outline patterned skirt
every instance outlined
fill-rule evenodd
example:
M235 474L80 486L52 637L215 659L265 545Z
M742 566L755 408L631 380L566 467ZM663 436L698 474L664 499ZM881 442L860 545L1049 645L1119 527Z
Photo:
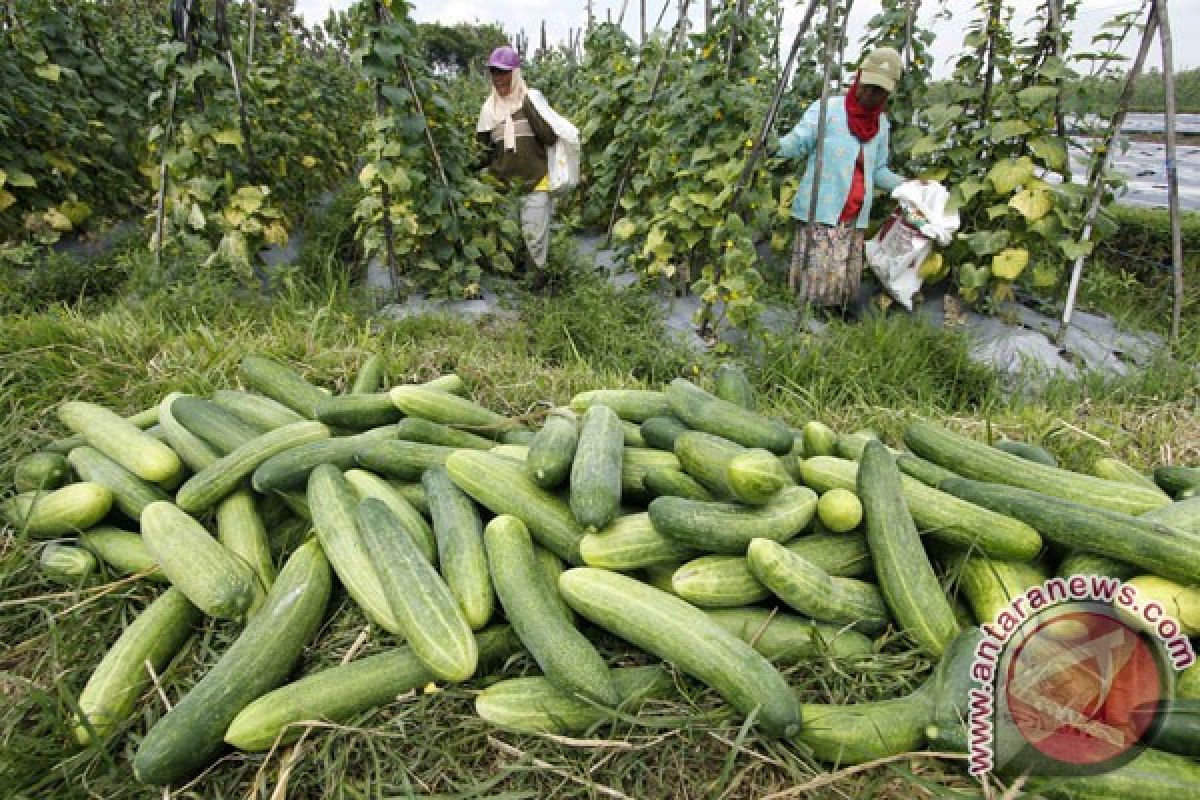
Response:
M812 251L806 270L802 269L808 223L800 222L797 227L792 263L792 270L799 273L798 296L799 303L823 307L845 307L858 292L862 275L864 259L864 232L850 223L842 223L832 226L817 223L813 224Z

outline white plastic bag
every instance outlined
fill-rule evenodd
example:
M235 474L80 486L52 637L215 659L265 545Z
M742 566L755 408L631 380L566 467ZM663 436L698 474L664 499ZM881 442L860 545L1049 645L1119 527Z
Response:
M865 257L887 292L909 311L912 307L912 298L921 287L922 280L918 272L920 266L932 252L934 241L948 246L960 224L958 212L946 212L945 207L950 193L940 184L909 181L902 184L892 192L892 197L898 201L898 205L874 237L865 244Z
M558 141L547 150L549 191L554 195L562 194L578 185L580 176L580 166L581 150L579 131L572 123L553 109L542 94L537 89L529 89L530 99L538 113L555 132Z

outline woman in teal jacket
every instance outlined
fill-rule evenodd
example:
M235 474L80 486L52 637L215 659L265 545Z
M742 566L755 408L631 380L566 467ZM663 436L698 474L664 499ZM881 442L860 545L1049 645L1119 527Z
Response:
M825 307L844 307L857 294L862 276L864 233L869 221L874 189L890 191L905 180L888 169L889 123L885 113L886 102L902 70L900 56L891 48L878 48L864 59L855 80L846 95L828 98L821 177L815 215L810 209L819 115L819 100L809 107L800 123L780 141L778 155L790 158L807 158L806 170L792 206L792 216L799 220L792 262L793 273L799 273L798 295L801 303ZM808 226L812 227L812 250L806 269L802 269Z

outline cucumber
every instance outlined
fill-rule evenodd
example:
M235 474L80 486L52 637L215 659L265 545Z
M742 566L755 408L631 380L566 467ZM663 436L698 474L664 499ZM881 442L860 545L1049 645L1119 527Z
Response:
M857 461L861 458L863 451L869 441L879 441L879 435L872 431L860 432L845 434L840 433L836 435L834 453L837 457Z
M83 435L87 443L119 464L138 477L153 483L165 483L177 478L183 470L183 465L176 453L168 446L107 408L91 403L79 401L67 401L59 407L58 414L63 423L74 432Z
M233 412L208 400L187 395L180 395L170 403L171 417L188 431L208 444L221 457L260 436L265 430L248 422Z
M800 726L799 703L786 681L764 657L685 601L621 574L592 568L576 568L564 572L558 581L560 591L574 610L593 623L668 662L715 689L742 715L754 714L755 723L770 735L788 737L796 734Z
M1031 588L1042 585L1048 576L1038 567L1029 563L992 560L980 555L967 555L960 558L958 565L958 588L970 607L975 620L981 624L994 624L1000 614L1018 597Z
M248 477L263 463L275 455L311 442L329 438L331 431L321 423L307 420L270 431L240 446L190 478L180 488L176 496L176 502L183 511L197 512L209 509L234 490L240 482Z
M201 615L178 588L168 588L127 626L99 662L78 697L78 712L73 732L75 738L83 747L107 737L130 717L138 700L151 682L151 674L145 666L148 661L156 674L160 674L183 646Z
M821 658L854 659L870 656L874 650L871 640L863 634L845 628L817 623L802 617L771 609L751 608L719 609L706 612L709 617L723 628L749 644L771 662L781 665L790 665Z
M691 428L711 433L747 447L766 449L778 455L787 454L793 447L793 436L790 428L782 423L775 421L709 394L685 379L676 378L664 391L673 413Z
M797 740L809 748L817 760L841 766L855 765L921 749L931 714L930 691L923 687L908 695L884 700L846 705L804 704L801 708L803 728Z
M499 515L486 526L484 537L493 585L507 618L520 639L550 681L564 691L578 694L607 706L616 706L620 700L607 666L595 648L573 625L565 624L554 608L554 600L541 576L529 533L521 521L511 515Z
M643 484L647 493L655 497L662 496L673 496L708 502L714 499L711 493L701 484L685 472L670 468L658 468L647 471L643 479Z
M1092 474L1101 478L1118 482L1122 482L1154 488L1158 488L1152 477L1143 474L1132 467L1115 458L1098 458L1092 465Z
M535 734L544 733L563 735L583 733L613 716L597 705L560 688L545 677L537 676L503 680L493 684L476 696L475 709L479 717L494 725L514 732ZM660 665L612 669L611 676L619 700L618 707L625 714L636 714L643 701L651 698L671 696L677 690L670 671Z
M494 596L483 539L483 524L474 502L455 485L443 466L427 470L421 481L428 498L433 530L436 540L440 571L447 585L459 604L470 627L478 631L488 623L494 613Z
M457 395L464 396L468 393L464 380L458 374L450 373L430 380L421 385L428 389L433 389Z
M1139 569L1126 563L1082 550L1071 550L1060 562L1056 574L1060 577L1070 577L1076 575L1095 575L1115 577L1121 580L1125 580L1137 574Z
M443 580L404 529L397 518L382 501L368 497L354 510L359 533L374 564L387 601L415 655L440 679L454 682L467 680L474 674L478 661L478 653L474 636L456 600Z
M105 563L122 574L144 574L148 580L167 581L166 576L162 573L140 534L123 530L110 526L97 526L83 532L79 537L80 543Z
M218 504L216 511L217 540L228 550L239 557L251 568L264 592L270 588L274 581L276 572L271 555L270 545L265 527L256 507L256 499L253 493L247 489L241 489L232 493Z
M1131 761L1104 773L1078 777L1030 777L1026 784L1028 789L1049 800L1174 800L1194 795L1195 788L1200 782L1200 765L1193 758L1150 748L1144 750Z
M1058 462L1054 455L1042 447L1030 443L1012 440L1002 440L994 443L993 447L1004 452L1032 462L1051 467L1059 467Z
M934 489L940 482L949 478L960 477L958 474L937 465L931 462L910 453L902 453L896 456L897 464L903 473Z
M634 447L625 447L622 454L621 475L622 492L632 496L643 497L648 491L644 483L646 474L655 469L680 469L680 464L677 458L671 453L648 448Z
M914 478L904 477L901 482L906 505L916 525L933 540L961 550L973 550L1001 560L1033 560L1042 549L1042 539L1033 526L962 500L949 493L927 486ZM805 484L821 492L834 488L856 490L858 466L855 462L829 457L807 458L802 466L802 477Z
M564 562L558 556L541 546L535 544L534 548L544 586L554 601L554 607L556 611L568 625L574 626L576 620L575 615L562 596L558 589L558 578L566 569Z
M685 431L675 438L674 452L683 470L712 492L715 496L724 500L734 499L734 490L730 480L730 466L734 458L746 452L747 448L715 435L698 431Z
M568 479L574 459L579 436L578 422L573 412L565 409L550 411L541 429L535 435L529 446L529 450L525 463L527 471L534 482L540 486L549 489L558 487Z
M394 485L384 480L373 473L361 470L349 470L344 473L346 479L360 500L372 497L381 501L390 509L406 532L410 536L426 558L433 564L437 559L438 546L433 529L414 505L409 501L408 496Z
M1200 661L1196 661L1190 666L1178 673L1175 682L1175 698L1183 700L1200 700Z
M653 565L677 563L695 555L693 551L658 532L653 526L647 513L638 513L618 517L602 530L585 535L579 544L582 561L589 566L619 571L631 570Z
M73 435L54 440L42 449L52 453L67 454L72 450L87 444L86 440L81 434L71 434ZM159 409L157 404L149 408L124 418L128 422L140 430L144 431L158 424Z
M862 523L864 516L862 501L855 493L845 489L835 488L822 493L818 501L817 510L817 521L832 533L848 533L858 528Z
M387 601L377 570L364 544L355 519L355 512L359 499L347 478L334 465L320 465L310 475L306 494L312 515L312 521L316 536L333 570L351 598L373 623L394 635L403 636L403 628Z
M393 441L397 433L395 425L376 428L356 435L327 438L299 445L278 453L263 461L253 472L251 482L256 492L263 494L297 488L305 485L309 474L317 465L329 463L345 470L355 466L357 454L373 443Z
M569 405L572 410L578 413L586 412L591 406L602 405L610 408L623 420L640 423L652 417L664 415L670 413L667 399L662 392L650 390L608 389L579 392L571 400Z
M740 367L726 362L718 366L714 372L714 393L716 397L751 411L755 411L756 403L753 389L747 377Z
M869 636L878 633L887 626L889 617L886 604L880 591L876 586L851 578L834 577L811 562L769 539L754 539L747 550L747 563L752 574L775 595L798 612L815 620L853 626Z
M396 425L396 438L409 441L458 448L489 450L497 445L494 441L472 433L447 426L418 417L406 417Z
M1181 466L1160 466L1155 468L1153 474L1154 482L1164 491L1172 495L1178 495L1184 492L1200 488L1200 468Z
M259 612L251 619L232 646L191 690L146 733L133 760L134 775L144 783L159 785L178 782L209 765L220 753L227 728L243 707L285 681L321 624L332 586L329 566L317 542L310 541L296 550L285 564Z
M905 429L905 442L914 453L966 478L1009 485L1039 492L1043 494L1104 509L1136 515L1167 504L1171 500L1163 493L1152 489L1093 477L1028 461L923 421L914 421Z
M296 422L302 421L304 417L277 401L257 393L234 389L218 389L212 396L213 403L229 411L245 422L261 431L272 430Z
M1171 617L1179 624L1180 633L1184 636L1193 637L1200 634L1200 588L1182 585L1151 575L1138 575L1124 582L1136 590L1139 598L1138 603L1144 607L1150 602L1156 602ZM1118 615L1127 616L1126 622L1135 628L1141 628L1152 634L1154 626L1147 623L1137 614L1130 614L1122 608L1118 608Z
M456 448L417 442L390 439L364 442L355 455L355 461L363 467L384 476L409 481L419 481L424 471L432 467L444 465L449 455L456 452Z
M386 361L379 353L371 353L364 359L357 372L349 393L353 395L369 394L378 391L384 384L384 377L386 369Z
M480 431L502 432L515 424L502 415L468 400L446 392L421 386L399 386L391 389L389 393L394 404L407 415L421 418L447 425Z
M1068 548L1085 550L1135 565L1152 573L1188 584L1200 582L1200 538L1155 522L1014 487L953 478L940 484L943 489L961 498L1036 526L1047 540Z
M671 584L674 594L701 608L734 608L745 606L765 600L771 596L769 591L750 571L745 558L738 556L709 555L695 558L685 563L672 575Z
M649 506L650 519L656 529L677 542L696 550L730 554L743 554L752 538L767 538L777 541L787 541L800 532L813 518L817 501L816 494L806 487L791 486L781 490L767 505L753 509L725 503L706 503L675 497L658 497Z
M249 355L242 360L238 372L246 386L276 401L309 420L316 420L316 407L319 401L328 395L324 392L312 385L289 366L269 358Z
M97 558L87 549L57 542L49 542L43 547L38 561L40 572L51 580L70 586L77 586L97 570Z
M641 423L640 430L647 447L673 452L675 439L681 434L690 429L674 415L664 415L650 418Z
M644 438L641 434L639 425L622 419L621 424L623 436L623 444L627 447L646 448L646 443Z
M923 650L939 658L959 631L952 608L943 591L906 505L902 490L902 477L893 457L881 442L871 441L865 446L858 472L857 491L863 506L867 539L879 587L891 615Z
M535 432L527 428L521 427L514 427L502 432L498 438L501 443L506 444L520 445L529 446L532 442Z
M135 522L149 503L170 499L159 486L143 480L97 450L88 446L74 448L67 456L69 463L82 480L103 486L112 493L113 501L119 510Z
M510 514L520 519L539 543L569 563L580 564L579 543L584 534L568 506L558 497L539 487L528 477L522 464L486 452L459 450L447 457L445 466L454 483L476 501L495 514Z
M426 493L421 483L410 483L395 481L388 484L403 497L420 513L427 519L431 519L431 512ZM357 475L362 474L374 476L374 473L362 470L347 470L347 476L353 485L358 485L355 479Z
M619 419L613 410L603 405L594 405L585 412L581 421L579 437L570 473L570 507L576 519L586 532L593 532L604 527L616 516L621 501L622 477L623 435Z
M803 450L806 457L825 456L832 456L836 453L838 435L832 428L817 420L812 420L805 423L802 428Z
M263 596L262 586L250 565L222 545L197 521L169 502L157 502L148 505L141 518L142 535L148 550L172 584L181 590L194 605L207 615L227 619L239 619L258 605Z
M356 393L322 397L315 406L315 418L321 422L332 427L354 430L366 430L396 423L402 419L403 413L393 404L389 392L378 392L374 393Z
M70 478L70 467L64 455L59 453L45 452L37 452L22 458L17 464L14 470L14 484L18 493L39 490L51 490L59 488L66 484Z
M795 484L777 456L765 450L757 449L749 449L735 456L730 461L728 467L728 480L735 499L748 505L762 505L766 503L786 486Z
M160 405L159 414L159 424L162 428L168 443L192 472L196 472L210 465L220 457L213 447L189 430L175 419L171 407L175 400L184 396L176 391L165 396Z
M1200 497L1182 499L1139 516L1141 520L1161 523L1191 534L1200 534Z
M349 721L359 714L391 703L407 692L419 689L436 680L436 676L417 658L411 647L404 646L312 673L263 695L240 711L230 724L224 736L225 742L243 751L260 752L295 741L307 727L304 722L318 720L340 723ZM476 633L476 642L481 662L497 662L520 651L520 644L509 626L498 626Z
M30 491L19 494L7 500L0 508L0 515L15 528L35 538L53 538L72 534L92 527L107 515L114 502L114 494L103 485L91 482L79 482L49 491Z

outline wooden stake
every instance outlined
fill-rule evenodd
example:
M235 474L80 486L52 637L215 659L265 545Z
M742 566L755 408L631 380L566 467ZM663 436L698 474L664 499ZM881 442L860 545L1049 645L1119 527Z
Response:
M646 0L639 0L640 14L640 35L639 46L644 45L647 37L646 20Z
M1182 246L1178 174L1176 158L1176 113L1175 80L1173 64L1173 46L1167 4L1167 0L1154 0L1157 15L1162 57L1162 67L1165 84L1165 127L1166 165L1172 245L1172 255L1174 286L1174 298L1171 331L1171 342L1178 345L1184 291Z
M981 101L979 118L983 124L987 124L991 112L990 105L994 79L996 40L1000 26L1000 22L1003 0L992 0L988 16L985 45L986 52L983 93Z
M178 72L173 77L168 97L167 123L162 140L162 157L160 165L160 185L156 205L155 238L155 270L161 269L161 264L165 233L165 199L169 178L167 159L173 137L175 118L175 111L179 79ZM191 36L190 23L192 0L185 0L180 36L186 45Z
M394 231L392 219L390 213L391 201L389 188L386 182L381 182L381 211L385 242L385 253L390 283L395 299L399 299L399 281L394 242ZM387 102L382 90L382 81L376 78L375 85L376 112L379 117L384 116L387 110ZM381 0L374 0L372 6L374 13L374 23L381 29L383 24L383 12ZM372 38L378 38L379 34L375 32Z
M1089 243L1095 219L1099 211L1104 192L1103 177L1130 105L1137 80L1142 70L1158 26L1157 4L1151 3L1139 49L1127 75L1125 86L1118 101L1116 113L1112 119L1098 157L1094 159L1089 175L1092 194L1080 240L1081 244ZM1080 255L1076 260L1073 267L1062 317L1056 337L1056 342L1060 347L1065 340L1081 280L1085 256Z
M257 9L258 4L257 0L250 0L250 11L248 23L247 62L248 69L252 67L254 62L254 57L256 26Z

